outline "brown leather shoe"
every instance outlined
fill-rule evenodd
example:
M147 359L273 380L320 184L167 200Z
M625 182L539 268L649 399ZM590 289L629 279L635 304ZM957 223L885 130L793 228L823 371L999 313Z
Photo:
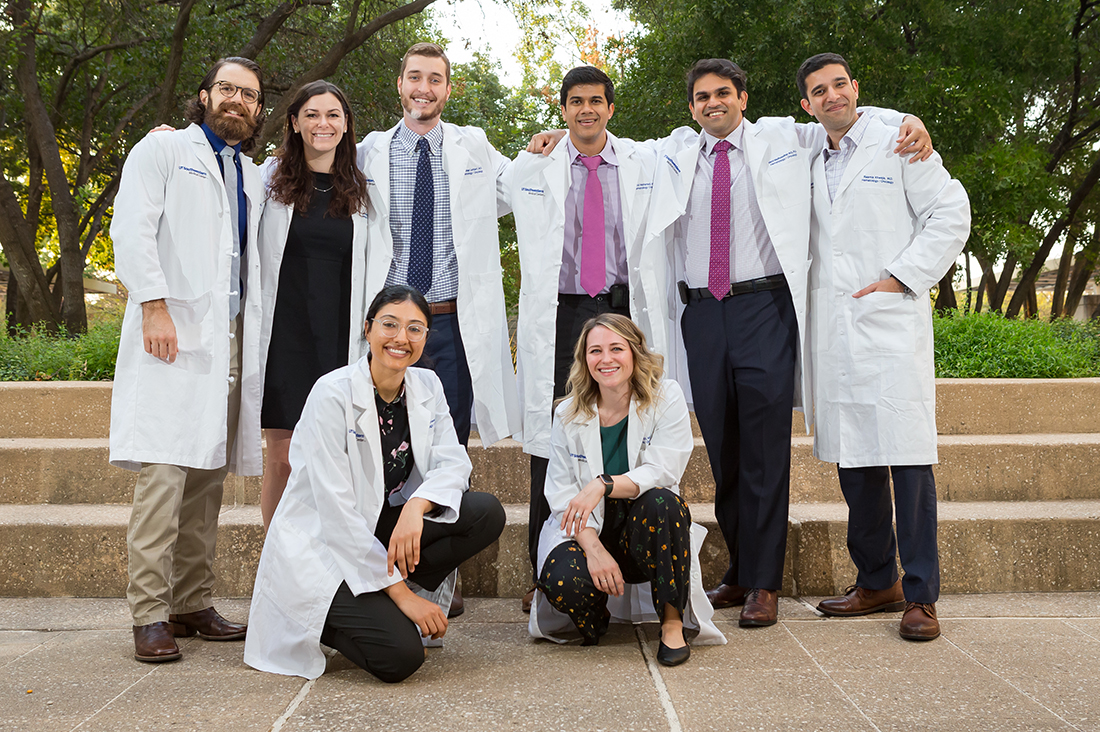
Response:
M745 603L740 615L739 622L740 627L764 627L774 625L777 621L777 608L778 602L777 591L758 588L754 588L749 590L745 598Z
M936 614L935 603L930 604L907 602L905 606L905 611L898 630L903 639L918 641L926 641L936 639L940 634L940 628Z
M247 625L230 622L222 617L212 606L196 612L169 616L170 621L175 637L190 637L196 635L205 640L222 641L243 640L246 635Z
M461 615L464 613L464 601L460 590L457 586L454 591L447 615L448 619L452 619Z
M142 662L157 663L178 660L181 654L173 636L171 624L163 621L141 626L133 626L133 632L135 648L135 659Z
M897 612L903 610L905 602L900 579L892 587L884 590L872 590L852 585L845 590L843 596L825 599L820 602L817 609L826 615L842 617L860 616L880 612Z
M531 611L537 589L534 585L523 597L521 601L521 608L522 612L529 614Z
M735 585L729 585L722 583L718 587L706 592L707 598L715 609L721 609L744 604L748 589Z

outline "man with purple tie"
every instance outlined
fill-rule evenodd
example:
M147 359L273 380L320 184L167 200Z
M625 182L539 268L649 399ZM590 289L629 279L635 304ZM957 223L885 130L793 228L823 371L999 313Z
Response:
M550 515L543 491L548 459L553 400L564 395L577 338L586 319L608 311L632 317L642 329L653 351L667 352L667 314L665 292L665 254L659 237L649 247L644 240L656 158L653 153L607 132L606 127L614 112L614 87L608 75L593 66L572 68L563 79L560 96L562 115L568 128L568 140L545 156L522 153L507 172L504 190L516 218L522 280L517 338L517 365L524 416L522 437L525 451L531 455L531 492L529 544L533 573L537 574L537 543L542 526ZM524 599L523 608L528 611L534 589ZM546 352L555 353L553 361L545 357Z

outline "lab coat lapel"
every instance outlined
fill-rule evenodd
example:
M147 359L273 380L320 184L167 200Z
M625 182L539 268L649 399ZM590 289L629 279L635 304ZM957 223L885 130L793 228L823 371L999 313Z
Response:
M634 218L634 206L636 202L636 192L640 171L640 167L636 150L632 146L630 151L623 149L627 146L608 133L615 151L618 162L619 194L623 226L623 234L629 244L639 248L642 242L634 234L641 223ZM637 252L628 252L628 261L638 261Z
M383 234L378 240L369 242L371 247L379 246L379 253L371 257L372 261L381 263L388 268L393 252L393 242L388 220L390 216L389 208L391 183L390 178L390 150L393 139L397 132L398 125L386 132L376 146L376 153L371 160L367 174L374 182L379 201L372 201L370 205L376 210L382 219L378 228Z
M568 179L570 170L568 147L564 138L550 154L550 163L544 167L545 185L545 190L551 200L547 205L553 207L549 217L549 221L564 221L565 213L565 201L569 187ZM559 265L560 263L560 246L559 249Z
M604 468L602 452L602 444L599 426L599 417L597 413L587 422L577 424L581 446L591 472L584 484L604 472Z
M428 469L430 452L430 445L429 438L434 432L431 422L433 418L429 405L432 396L429 390L425 389L420 393L421 383L408 376L406 371L406 400L414 461L423 480Z
M462 187L463 180L470 154L458 144L457 135L453 130L453 125L450 130L447 125L443 125L443 145L442 164L449 183L452 213L460 210L457 196ZM452 225L463 217L455 215ZM455 238L456 244L459 238L456 234Z
M352 406L361 412L356 420L354 430L349 425L349 456L355 454L354 448L359 435L364 437L369 447L369 456L362 464L365 472L364 486L379 485L384 483L380 462L381 454L380 434L374 388L370 373L368 360L364 358L357 363L357 370L352 382Z
M186 129L195 147L196 156L215 181L224 195L225 187L222 172L210 143L201 127L193 124Z
M758 136L759 128L747 120L743 120L744 130L742 140L747 166L755 184L759 181L764 171L763 163L767 152L766 145ZM755 189L760 190L759 184Z
M627 435L628 455L628 465L631 470L637 466L641 447L642 436L646 431L646 426L643 422L643 417L638 411L638 405L636 399L632 396L630 404L630 409L628 415Z
M872 162L882 135L886 128L880 125L875 125L872 118L861 141L857 146L845 169L844 174L833 198L834 201L840 198L843 193L861 173L864 168Z

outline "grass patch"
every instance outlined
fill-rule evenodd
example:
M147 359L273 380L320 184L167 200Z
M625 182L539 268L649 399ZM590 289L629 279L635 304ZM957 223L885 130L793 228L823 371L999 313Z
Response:
M1100 324L1096 321L1082 322L1066 319L1054 322L1035 320L1009 320L995 313L967 314L934 315L935 359L936 377L947 378L1075 378L1100 376Z
M71 338L64 335L51 335L37 329L15 338L8 335L6 328L0 328L0 381L24 381L69 380L92 381L113 379L122 322L122 311L91 322L87 333Z

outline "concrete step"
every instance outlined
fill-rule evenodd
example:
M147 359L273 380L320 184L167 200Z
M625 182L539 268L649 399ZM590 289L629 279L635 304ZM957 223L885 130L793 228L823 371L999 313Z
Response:
M943 592L952 593L1100 590L1100 500L1077 501L940 503L938 509ZM126 581L125 535L129 512L127 506L1 505L0 510L0 597L123 597ZM842 504L802 504L791 509L783 594L826 595L841 592L856 576L845 546L847 508ZM471 596L519 597L530 585L525 505L510 505L506 507L508 523L499 541L461 567L464 592ZM219 579L214 592L222 596L249 596L263 541L258 506L238 506L222 511L216 568ZM692 504L692 516L709 531L700 560L705 585L718 583L729 559L709 504Z
M994 501L1100 499L1100 433L1076 434L939 436L940 464L935 471L941 501ZM130 502L136 474L109 466L107 439L22 439L0 439L0 503L19 504L47 503L54 504L124 504ZM510 440L486 450L475 437L469 447L474 470L472 482L475 489L491 492L506 503L526 503L529 496L529 459L517 442ZM816 460L812 455L812 437L793 438L791 503L842 502L834 465ZM691 502L713 501L714 485L702 438L698 438L682 484L682 494ZM259 504L261 479L230 476L226 484L224 505Z
M1097 427L1097 415L1100 411L1100 378L1085 379L937 379L937 421L940 434L1009 434L1094 432ZM0 413L0 436L15 438L102 438L108 435L111 382L0 382L0 402L5 408ZM794 412L792 423L792 435L806 435L801 412Z

